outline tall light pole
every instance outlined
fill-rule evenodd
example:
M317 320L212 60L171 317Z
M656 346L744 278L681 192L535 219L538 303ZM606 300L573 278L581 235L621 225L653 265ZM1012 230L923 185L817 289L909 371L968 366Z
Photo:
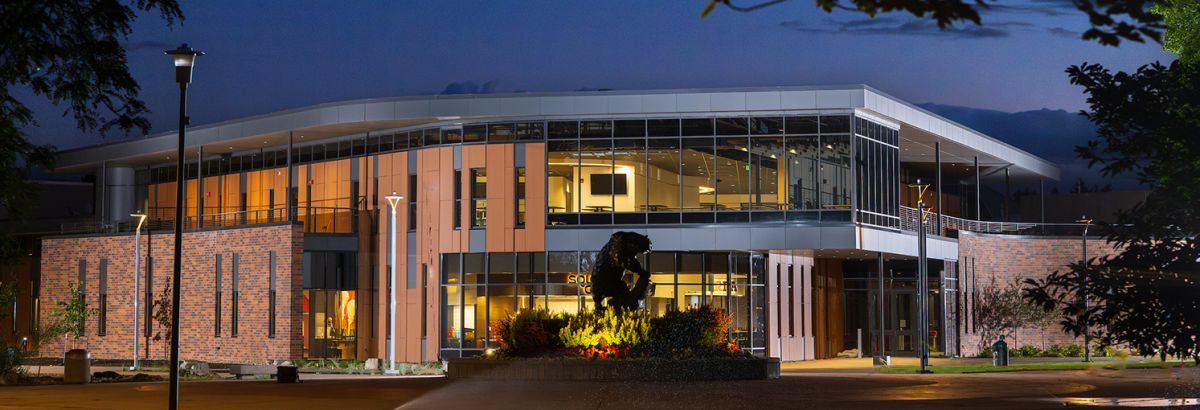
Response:
M174 224L174 250L173 263L170 347L169 410L178 410L179 376L179 332L181 288L181 261L184 196L185 183L184 154L185 130L188 120L186 113L186 101L187 90L192 78L192 69L196 58L205 53L192 49L185 43L176 49L164 51L173 59L177 81L180 90L177 150L177 175L176 212Z
M140 213L130 214L137 222L135 230L134 265L133 274L135 286L133 296L133 332L131 333L133 340L133 355L132 364L129 370L136 370L138 367L138 355L139 317L140 273L140 235L142 227L147 215Z
M915 183L908 186L918 189L918 242L918 270L917 297L918 307L919 359L919 368L916 373L932 373L927 369L929 360L928 341L929 337L928 320L928 277L925 224L928 215L927 206L923 200L923 194L929 188L930 184L922 184L919 178Z
M390 314L388 324L388 332L386 350L389 363L389 367L386 373L391 374L396 374L398 373L395 367L395 348L396 294L396 211L398 202L404 198L398 194L393 192L385 197L389 204L390 211L388 235L388 239L389 293L389 310Z
M1088 271L1089 265L1087 257L1087 236L1089 227L1093 220L1084 216L1075 222L1085 224L1082 236L1082 246L1081 265L1083 270L1081 291L1084 309L1083 314L1083 325L1085 344L1084 343L1085 362L1090 362L1090 336L1089 295L1089 284Z

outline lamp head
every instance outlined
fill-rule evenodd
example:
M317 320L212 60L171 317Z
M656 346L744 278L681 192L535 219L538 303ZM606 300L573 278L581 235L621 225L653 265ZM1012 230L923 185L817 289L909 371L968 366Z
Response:
M393 210L395 209L399 201L403 199L403 196L398 195L395 191L384 197L388 202Z
M171 50L165 50L164 53L172 57L176 70L176 80L181 86L185 86L191 82L192 78L192 70L196 57L206 54L202 51L194 50L185 43L175 49Z
M147 217L147 215L139 211L130 215L130 216L136 220L137 220L137 231L139 231Z

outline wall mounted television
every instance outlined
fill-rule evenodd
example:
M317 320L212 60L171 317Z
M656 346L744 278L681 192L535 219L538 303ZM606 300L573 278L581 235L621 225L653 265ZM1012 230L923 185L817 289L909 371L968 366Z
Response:
M628 193L627 180L628 174L591 174L591 195L625 195Z

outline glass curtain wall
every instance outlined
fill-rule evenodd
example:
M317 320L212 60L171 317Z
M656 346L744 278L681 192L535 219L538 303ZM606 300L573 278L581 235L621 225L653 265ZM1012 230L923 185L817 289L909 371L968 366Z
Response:
M357 261L357 254L353 252L304 252L302 297L302 329L305 358L325 358L356 359L357 345L357 291L358 286Z
M496 346L495 335L491 335L487 324L521 309L538 308L558 312L593 311L590 271L596 256L595 252L541 252L535 253L489 253L443 254L441 348L443 357L459 357L479 354L486 348ZM734 319L728 337L737 340L740 346L758 354L764 353L766 328L763 255L754 253L728 252L685 253L662 252L639 256L640 262L651 272L652 290L643 307L655 317L674 309L694 308L705 304L727 310ZM637 275L626 274L626 282L632 285Z
M745 223L819 220L850 221L850 117L846 115L800 116L700 118L559 122L548 122L548 221L551 225L604 224Z
M859 221L866 224L896 228L900 227L899 210L901 202L900 193L900 169L898 139L899 131L860 117L855 117L855 146L856 186Z

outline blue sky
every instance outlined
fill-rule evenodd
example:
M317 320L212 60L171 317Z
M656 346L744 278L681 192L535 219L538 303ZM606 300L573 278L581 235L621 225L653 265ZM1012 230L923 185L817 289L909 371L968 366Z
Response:
M698 17L704 1L351 1L251 2L182 0L185 24L168 29L155 15L141 16L128 42L130 67L151 110L152 133L174 129L177 93L169 60L160 51L186 42L209 53L198 62L189 101L193 124L201 124L332 101L376 97L440 93L456 82L460 89L487 83L493 91L563 91L600 88L633 89L865 83L906 100L1008 111L1085 108L1081 90L1069 84L1063 69L1088 60L1127 70L1155 60L1174 59L1157 45L1128 43L1117 49L1078 39L1087 19L1061 0L1021 0L984 12L984 26L964 25L946 31L896 12L871 19L848 11L822 12L810 1L794 1L748 14L719 8L704 20ZM38 143L52 143L62 148L106 141L73 129L74 121L60 117L62 110L26 98L37 111L41 127L27 130Z

